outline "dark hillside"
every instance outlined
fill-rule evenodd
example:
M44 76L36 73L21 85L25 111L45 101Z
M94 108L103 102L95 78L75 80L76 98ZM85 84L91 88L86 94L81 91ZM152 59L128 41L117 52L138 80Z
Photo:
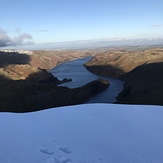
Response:
M119 94L118 99L117 97L119 103L127 103L144 104L148 104L163 105L163 62L155 62L157 63L152 63L146 64L139 66L127 74L122 77L126 82L124 86L124 90Z
M71 89L64 87L57 86L64 82L69 82L72 80L65 79L62 81L59 80L46 70L54 67L58 64L70 60L86 56L91 54L84 52L67 52L43 51L17 52L8 51L6 52L0 51L0 111L7 112L27 112L61 106L77 104L83 103L96 94L102 91L108 87L109 83L102 80L98 80L90 83L80 88Z

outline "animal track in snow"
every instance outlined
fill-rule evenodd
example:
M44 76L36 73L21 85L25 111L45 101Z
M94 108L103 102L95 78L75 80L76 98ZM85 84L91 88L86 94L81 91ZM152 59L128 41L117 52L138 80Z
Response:
M69 148L59 147L58 150L59 150L67 154L73 153L72 152Z
M39 152L49 155L54 155L54 152L51 151L47 149L42 148L38 150L41 151Z
M46 148L39 148L39 152L40 152L42 153L50 156L46 161L46 163L72 163L73 161L71 158L63 156L63 155L67 154L71 154L72 152L70 149L65 147L60 146L58 147L57 147L55 151L52 151ZM64 153L60 153L60 151L62 152Z

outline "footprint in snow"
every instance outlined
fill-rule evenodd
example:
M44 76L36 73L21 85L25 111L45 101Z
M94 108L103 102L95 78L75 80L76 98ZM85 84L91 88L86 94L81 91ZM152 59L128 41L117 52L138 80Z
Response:
M47 149L42 148L38 150L41 151L39 152L49 155L54 155L54 152L51 151Z
M58 150L59 150L67 154L69 154L73 152L68 148L63 147L59 147Z

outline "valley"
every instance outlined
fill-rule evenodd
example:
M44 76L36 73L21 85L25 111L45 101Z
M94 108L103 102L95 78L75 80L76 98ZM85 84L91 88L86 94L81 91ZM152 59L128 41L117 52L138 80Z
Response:
M111 77L120 79L125 81L124 87L123 91L119 94L117 98L118 102L116 103L135 104L142 104L163 105L163 68L163 48L147 48L149 49L133 50L124 49L120 50L109 50L100 53L94 57L89 61L85 64L86 68L93 73L103 76Z
M1 50L0 53L0 104L0 112L30 112L55 107L79 104L84 103L96 95L109 87L111 91L110 94L99 98L99 102L113 101L111 96L112 90L116 92L120 89L115 85L110 87L110 83L111 80L116 79L124 81L124 89L117 95L115 103L122 104L142 104L163 105L163 78L162 74L163 70L163 48L159 47L143 48L123 47L125 48L113 48L109 49L103 48L99 49L71 50L60 50L62 51L43 50L26 51L20 50ZM91 72L104 78L109 77L110 81L106 80L97 78L93 81L89 80L85 83L74 88L68 88L66 82L75 82L70 78L65 76L61 79L56 78L49 70L63 63L88 56L93 57L83 65ZM80 83L80 76L77 81Z
M104 90L109 86L109 82L102 79L92 81L80 87L72 89L58 85L62 83L71 81L71 79L62 78L64 80L60 80L55 77L49 72L46 70L49 70L57 65L67 61L88 56L91 54L87 52L67 51L58 51L60 52L52 51L15 51L7 50L5 51L0 51L0 112L28 112L46 109L53 107L57 107L61 106L78 104L83 103L96 94Z

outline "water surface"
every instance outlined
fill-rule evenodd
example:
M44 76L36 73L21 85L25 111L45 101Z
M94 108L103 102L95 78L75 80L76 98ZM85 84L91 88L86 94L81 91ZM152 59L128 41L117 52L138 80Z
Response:
M67 62L59 65L50 71L54 76L61 80L65 78L72 79L72 81L70 82L64 83L60 85L68 87L70 88L73 88L80 87L94 80L101 78L100 76L93 74L86 69L83 65L83 64L88 61L93 57L87 57L85 58L79 59ZM123 86L124 82L116 79L110 78L103 78L110 82L110 86L107 89L95 96L87 102L90 103L111 103L116 102L116 98L118 94L123 88Z

